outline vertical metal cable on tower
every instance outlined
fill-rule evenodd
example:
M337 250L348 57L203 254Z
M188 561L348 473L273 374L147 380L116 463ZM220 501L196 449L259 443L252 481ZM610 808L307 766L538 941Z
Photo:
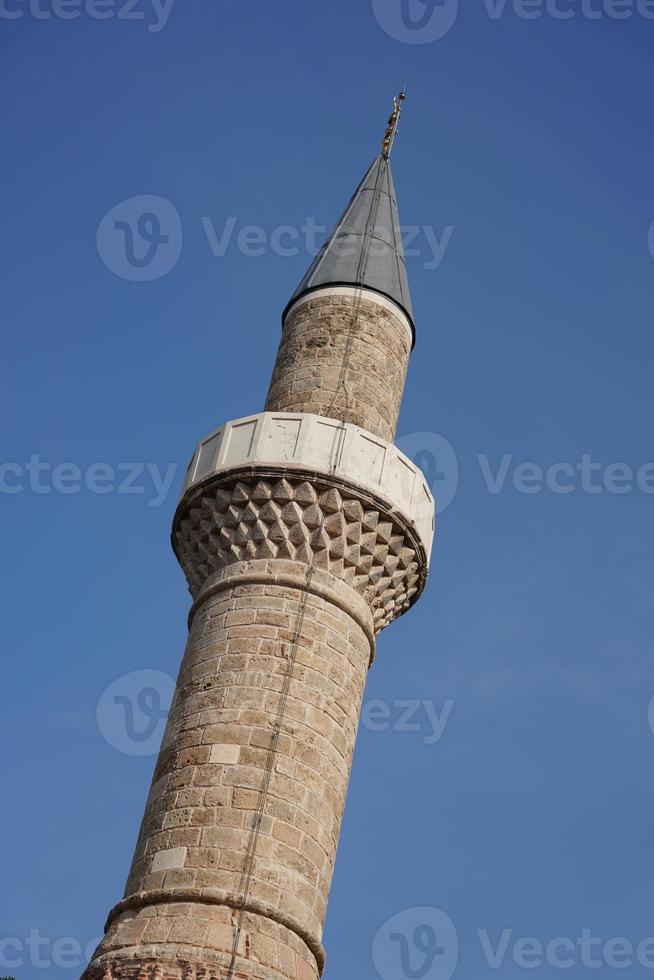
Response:
M230 962L225 980L233 980L239 944L248 902L249 890L263 818L271 782L283 723L308 601L309 589L315 566L315 551L311 550L293 631L289 656L264 768L264 775L250 832L244 865L239 884L240 900ZM331 411L334 407L339 391L343 390L344 404L332 455L331 472L335 474L341 456L348 410L348 397L346 380L354 333L358 322L361 308L362 283L365 277L372 235L377 217L381 192L380 185L382 169L386 170L385 159L378 167L370 210L364 233L362 248L357 271L357 290L353 302L353 308L344 348L338 384L327 414L333 418ZM320 524L313 534L320 536L327 516L323 511Z

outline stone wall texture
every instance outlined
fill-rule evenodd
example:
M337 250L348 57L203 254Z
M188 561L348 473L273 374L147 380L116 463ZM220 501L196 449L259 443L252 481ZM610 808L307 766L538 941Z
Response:
M410 335L400 317L365 295L358 298L346 295L325 295L304 301L288 313L265 407L265 411L306 412L344 420L360 426L390 442L394 440L411 347Z
M321 939L368 667L373 659L376 633L412 605L425 585L427 562L423 545L399 509L326 470L309 474L256 462L242 472L212 474L186 491L175 515L172 541L194 600L189 619L189 637L124 896L110 914L105 936L83 977L90 980L317 980L326 961ZM288 315L267 402L267 411L313 413L352 422L391 442L395 431L410 348L407 326L391 310L367 298L324 296L309 300ZM237 955L231 968L233 945L238 938Z
M372 654L372 617L361 598L345 583L330 583L330 597L321 597L323 576L308 594L296 586L277 585L269 567L257 577L270 576L270 584L236 583L259 562L237 566L197 599L187 646L123 901L114 912L109 930L87 975L89 980L103 977L109 963L112 978L140 977L139 970L161 968L163 977L180 977L187 964L225 977L230 957L248 839L259 803L272 731L292 651L295 660L248 892L248 913L240 944L245 958L234 976L316 978L324 962L321 939L366 675ZM305 573L302 565L284 562L286 574L301 583Z
M226 905L178 901L172 896L169 902L140 906L115 918L109 927L103 943L84 976L96 980L223 980L228 974L237 913ZM247 912L245 916L232 978L236 980L316 980L317 974L315 957L296 933L266 916Z

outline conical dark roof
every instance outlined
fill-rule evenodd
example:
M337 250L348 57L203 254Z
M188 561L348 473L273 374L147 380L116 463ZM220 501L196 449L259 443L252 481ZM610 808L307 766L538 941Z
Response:
M394 301L408 315L415 338L413 313L406 271L398 211L390 161L381 154L374 161L350 201L343 215L312 264L284 311L283 320L292 305L300 296L322 287L340 285L358 285L378 292Z

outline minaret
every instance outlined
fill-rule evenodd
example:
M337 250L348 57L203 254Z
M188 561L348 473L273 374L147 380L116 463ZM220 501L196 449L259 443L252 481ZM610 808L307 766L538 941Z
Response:
M316 980L326 960L321 940L366 676L375 654L376 635L414 603L424 588L433 533L434 502L421 472L393 444L414 330L390 159L403 96L396 102L384 143L333 232L284 311L282 336L264 412L224 424L200 442L190 464L173 522L172 544L192 592L188 641L124 896L109 915L105 936L84 976L86 980L232 980Z

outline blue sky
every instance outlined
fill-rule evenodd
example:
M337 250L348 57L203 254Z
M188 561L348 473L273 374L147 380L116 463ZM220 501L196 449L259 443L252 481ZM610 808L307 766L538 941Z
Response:
M566 949L574 979L593 975L588 948L606 976L650 977L653 944L629 958L619 936L637 946L653 934L651 824L654 745L647 712L653 694L651 552L654 459L651 369L654 265L648 239L654 217L652 111L652 4L565 0L540 7L482 0L402 8L399 0L263 3L177 1L168 9L140 0L127 16L123 0L103 8L5 0L0 9L5 249L0 271L4 313L2 492L6 656L0 725L4 762L2 974L72 980L81 972L77 950L99 935L107 912L122 892L152 770L167 683L182 655L189 598L167 538L184 467L197 440L222 422L261 410L279 338L279 314L311 260L301 227L332 224L377 150L393 93L405 81L409 92L393 162L402 218L418 252L408 260L418 333L399 426L400 445L431 467L436 496L451 503L440 515L428 591L415 609L383 634L368 688L326 928L327 979L403 980L410 975L389 932L405 934L412 975L424 977L559 977ZM101 699L111 683L134 698L143 669L163 703L142 702L154 731L141 756ZM146 236L169 235L156 266L128 264L102 218L112 209L129 226L145 208L162 219L142 226ZM411 943L431 922L448 950L431 964ZM583 929L602 940L584 950ZM273 236L286 225L297 238Z

